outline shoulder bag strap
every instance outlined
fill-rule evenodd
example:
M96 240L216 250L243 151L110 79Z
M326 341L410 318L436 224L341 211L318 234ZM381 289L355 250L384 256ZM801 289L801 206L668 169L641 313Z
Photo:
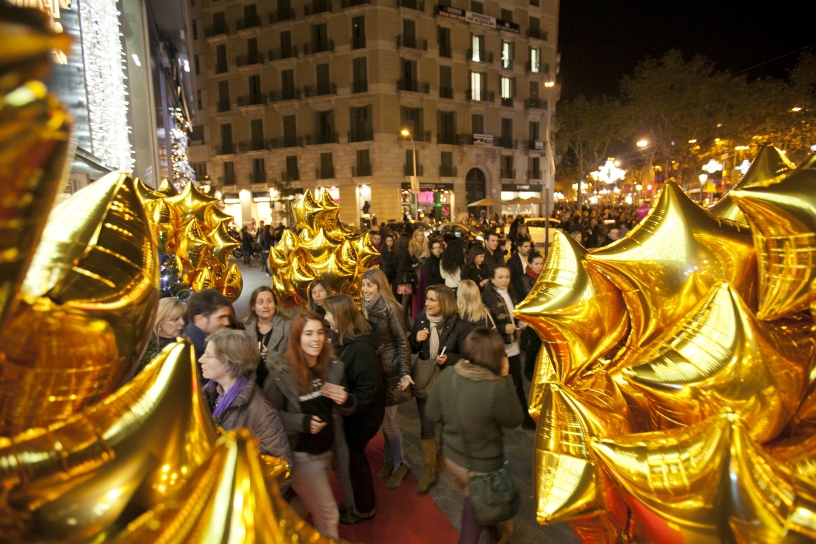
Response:
M471 462L463 429L458 411L458 401L457 388L458 376L454 368L453 373L453 391L454 413L456 418L458 431L461 438L467 463L466 468L470 474L470 466Z

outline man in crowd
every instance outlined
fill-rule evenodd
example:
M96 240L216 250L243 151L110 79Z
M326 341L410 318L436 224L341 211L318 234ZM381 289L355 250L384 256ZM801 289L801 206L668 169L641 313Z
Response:
M204 353L206 337L220 329L229 326L232 313L231 305L228 299L216 290L208 289L192 294L187 302L187 313L188 323L182 335L190 340L194 347L196 360Z
M498 249L499 237L495 232L488 232L486 239L484 265L490 270L493 265L498 264L504 264L504 259L500 249Z
M382 239L379 230L370 230L369 233L369 238L371 245L379 251L381 246L381 241ZM379 254L370 261L369 267L377 266L381 264L381 260Z
M532 246L530 240L520 235L515 241L516 253L509 259L508 264L511 274L511 282L516 293L518 295L524 292L522 282L522 278L526 273L528 262L528 258Z

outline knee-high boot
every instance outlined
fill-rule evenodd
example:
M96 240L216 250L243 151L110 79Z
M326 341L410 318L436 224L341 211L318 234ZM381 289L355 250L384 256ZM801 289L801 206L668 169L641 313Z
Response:
M430 486L436 482L437 466L437 461L436 442L435 438L430 438L426 439L422 439L422 449L424 469L423 476L414 491L421 493L427 492Z

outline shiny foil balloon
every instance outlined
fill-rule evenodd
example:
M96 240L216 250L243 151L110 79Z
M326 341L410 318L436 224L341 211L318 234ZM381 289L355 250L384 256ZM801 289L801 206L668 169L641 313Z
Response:
M816 154L796 169L762 185L733 191L729 193L745 214L755 234L754 239L759 260L759 282L760 288L758 318L765 320L776 320L789 314L809 309L814 299L809 287L816 277Z
M515 307L515 315L530 325L548 345L553 354L558 380L568 384L589 365L616 345L629 331L627 313L621 293L611 282L592 268L585 267L584 261L588 252L561 229L555 231L553 244L541 275L526 299Z
M127 174L111 173L83 189L53 209L26 276L20 295L20 305L0 334L0 435L12 435L30 427L46 425L58 421L110 394L139 359L147 343L158 302L158 263L147 218L135 192L133 181Z
M689 425L703 421L727 407L735 411L747 425L753 438L762 443L772 440L786 427L796 412L813 362L813 350L806 346L798 346L756 319L731 286L719 281L690 312L637 354L638 363L622 369L621 373L628 386L646 397L657 417L658 429Z
M762 146L748 170L733 190L739 190L763 184L784 173L795 168L787 158L776 146ZM747 224L747 219L728 193L708 210L714 216Z
M592 441L592 447L626 499L632 511L644 543L698 543L702 544L726 542L761 543L772 542L812 542L816 537L816 484L797 476L753 441L746 426L736 414L727 411L690 427Z
M689 199L675 183L669 182L665 186L655 207L646 218L623 239L594 251L584 259L608 277L622 291L629 313L632 328L629 343L642 346L652 340L666 327L674 323L699 301L682 291L692 271L706 278L723 280L730 283L751 308L755 305L756 259L750 232L747 228L736 223L714 217Z
M170 345L129 383L101 402L47 428L35 428L8 439L0 439L0 481L7 492L7 507L0 510L1 539L31 542L57 541L76 542L92 538L98 542L115 534L117 520L143 512L177 491L210 456L215 438L215 430L209 410L200 394L200 385L191 346L187 340Z
M267 467L260 461L256 448L256 441L247 429L228 432L219 439L210 458L175 495L158 504L124 529L113 542L120 544L154 542L204 542L282 544L297 542L320 544L339 542L321 535L297 516L281 495L276 483L265 478ZM286 469L279 464L273 468L273 473Z
M243 281L242 276L237 264L233 264L227 271L221 283L220 292L225 296L233 303L239 298L243 287Z

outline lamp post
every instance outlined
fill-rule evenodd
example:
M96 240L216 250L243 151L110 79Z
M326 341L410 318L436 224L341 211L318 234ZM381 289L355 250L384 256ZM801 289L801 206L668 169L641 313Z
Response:
M553 161L550 136L551 124L551 90L554 86L555 82L550 80L544 84L547 89L547 125L546 129L547 147L546 153L547 167L547 176L545 188L545 210L544 214L545 220L545 238L544 242L545 258L547 257L550 245L549 238L549 233L550 225L549 218L550 192L552 185L552 169Z
M400 134L405 137L406 136L411 139L412 147L412 168L413 174L411 177L411 185L412 205L416 206L417 202L417 194L419 187L418 188L417 176L416 159L415 144L411 132L406 128L401 130Z

